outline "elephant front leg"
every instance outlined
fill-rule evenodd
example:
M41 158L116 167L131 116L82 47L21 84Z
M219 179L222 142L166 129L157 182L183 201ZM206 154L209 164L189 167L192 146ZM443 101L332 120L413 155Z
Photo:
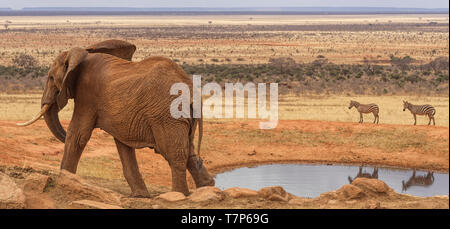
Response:
M136 158L135 149L132 148L124 144L115 138L114 138L116 145L121 161L125 178L131 189L132 195L134 197L151 197L147 189L144 181L139 170Z
M80 122L75 117L71 122L68 128L67 134L65 142L64 154L61 163L60 168L68 171L72 173L76 173L78 164L82 153L85 147L91 136L93 128L93 125L90 125L90 122Z
M187 167L188 170L192 176L195 182L197 188L205 186L214 186L215 183L213 178L210 175L207 170L203 165L200 158L200 162L197 157L193 155L191 155L188 160Z

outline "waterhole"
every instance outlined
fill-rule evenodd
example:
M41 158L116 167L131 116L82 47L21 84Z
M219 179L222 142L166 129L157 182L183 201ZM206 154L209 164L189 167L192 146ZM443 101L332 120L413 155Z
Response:
M449 178L448 173L441 173L400 169L348 166L330 165L312 165L290 164L275 164L250 167L239 168L216 175L215 180L217 186L223 190L228 188L235 187L247 188L257 190L264 187L273 186L281 186L288 192L298 196L315 198L322 193L338 189L345 184L348 184L357 177L376 178L383 181L390 187L399 193L410 194L417 196L425 197L437 195L449 195Z

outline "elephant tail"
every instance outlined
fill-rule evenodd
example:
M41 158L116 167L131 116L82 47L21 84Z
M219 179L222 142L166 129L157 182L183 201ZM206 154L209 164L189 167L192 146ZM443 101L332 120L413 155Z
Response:
M194 145L194 140L195 132L198 124L198 136L197 155L197 166L200 166L200 168L202 164L202 160L200 156L200 151L202 139L203 131L203 116L201 110L200 113L200 117L198 118L193 118L194 124L192 127L190 135L190 144ZM190 153L193 155L195 151L194 151ZM191 104L191 106L192 112L193 110L193 108ZM193 112L191 113L194 114Z
M200 155L200 150L202 138L203 132L203 121L202 114L198 120L198 127L199 127L198 131L199 131L198 140L197 155L198 153L199 160L201 160Z

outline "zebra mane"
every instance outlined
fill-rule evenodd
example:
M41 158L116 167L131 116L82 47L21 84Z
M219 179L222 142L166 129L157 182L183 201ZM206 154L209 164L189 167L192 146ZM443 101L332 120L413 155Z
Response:
M351 101L353 105L357 108L359 107L360 103L356 101L352 101L354 100Z
M414 105L408 102L409 101L404 101L404 103L408 109L411 105Z

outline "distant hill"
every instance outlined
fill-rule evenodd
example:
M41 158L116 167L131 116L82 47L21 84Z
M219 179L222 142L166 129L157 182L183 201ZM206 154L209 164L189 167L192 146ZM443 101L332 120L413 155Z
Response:
M449 8L436 8L432 9L422 8L398 8L376 7L269 7L237 8L201 8L197 7L177 8L143 8L121 7L36 7L34 8L24 8L20 10L13 10L9 8L0 8L0 15L97 15L125 15L129 14L133 15L160 14L241 14L324 14L449 14Z

